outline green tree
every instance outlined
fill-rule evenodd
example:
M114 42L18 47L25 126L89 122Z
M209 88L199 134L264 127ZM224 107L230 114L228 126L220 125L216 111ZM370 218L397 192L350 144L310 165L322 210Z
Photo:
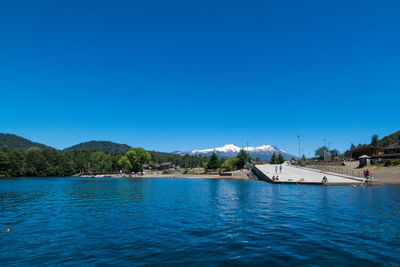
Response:
M111 166L111 171L115 172L120 170L118 162L121 157L122 156L124 155L120 152L112 152L110 153L112 165Z
M181 163L184 163L179 165L183 165L182 167L186 168L190 168L191 162L191 156L187 154L185 155L184 155L182 159L184 161ZM179 164L178 162L177 164Z
M26 155L26 159L27 175L32 176L45 176L47 175L48 163L46 159L39 148L35 147L33 147L28 149Z
M378 146L378 135L376 134L372 136L371 141L371 145L374 146Z
M238 160L239 160L237 156L234 156L230 158L225 161L223 165L224 168L229 171L234 170L235 170L237 165L238 165Z
M95 172L107 172L111 170L112 162L111 155L103 152L98 151L91 154L90 161L91 169Z
M59 157L60 163L57 167L58 175L65 176L69 176L74 174L80 171L84 171L87 169L77 169L77 165L74 161L74 158L76 161L76 153L68 151L63 152ZM89 167L90 163L89 162L90 158L88 158L86 163ZM87 171L91 171L88 168Z
M337 157L339 157L340 153L337 149L333 149L329 151L329 155L331 159L333 159Z
M243 149L241 149L239 153L237 155L238 159L236 163L236 167L237 169L241 169L244 168L247 162L250 158L247 152Z
M5 151L0 151L0 174L8 176L9 164L10 163L9 160L7 153L3 152Z
M224 162L228 159L224 158L220 158L219 160L219 164L220 168L219 166L220 169L224 164Z
M323 146L319 148L315 151L315 155L320 159L325 159L328 155L329 150L328 149L326 146Z
M151 159L151 155L144 149L139 147L137 148L132 148L126 153L126 157L127 157L132 167L131 168L132 171L137 172L143 170L143 164L148 163L149 163Z
M279 154L276 161L277 161L277 164L281 164L285 162L285 160L282 154L280 152Z
M48 176L55 176L59 175L59 169L57 168L58 166L59 157L56 150L51 148L46 148L48 147L41 149L41 152L48 164L47 165L47 169L45 172L47 177Z
M350 150L354 150L356 147L352 142L350 149Z
M215 170L220 168L221 167L220 162L216 153L214 152L210 158L210 160L209 160L207 165L207 169L210 169Z
M41 149L41 152L46 159L47 163L51 165L57 165L58 161L58 157L57 152L55 149L49 148L45 148Z
M15 176L23 176L25 173L25 166L26 162L25 155L22 151L14 149L15 150L10 151L9 154L9 163L10 175Z
M149 164L150 169L152 170L156 169L156 166L154 162L150 160L148 164Z
M271 164L277 164L277 160L276 153L274 152L271 158L270 163Z
M380 140L378 140L377 145L379 147L386 147L397 142L400 142L400 131L398 131L390 135L384 137Z
M118 166L125 172L129 172L132 168L132 166L127 156L121 156L121 157L118 161Z

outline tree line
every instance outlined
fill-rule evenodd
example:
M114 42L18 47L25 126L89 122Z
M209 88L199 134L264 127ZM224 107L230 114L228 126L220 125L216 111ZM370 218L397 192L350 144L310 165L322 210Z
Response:
M351 144L350 149L351 150L358 148L369 146L369 145L374 146L381 148L383 148L400 141L400 131L398 131L390 135L386 136L381 139L380 140L377 134L372 135L370 144L361 144L361 143L357 145Z
M228 159L223 158L219 158L215 152L210 157L198 155L196 156L186 155L182 156L175 154L171 154L155 152L154 151L148 152L141 148L131 148L126 154L119 159L118 164L123 172L136 172L142 170L144 164L148 164L150 168L155 169L155 162L159 163L166 162L174 162L175 166L179 166L184 169L198 168L201 167L207 170L218 170L222 169L230 171L244 168L248 161L252 160L249 154L243 149L236 155Z
M322 146L315 151L315 155L317 159L322 160L326 159L335 160L333 159L338 158L342 157L342 154L336 149L331 149L331 150L326 146Z
M0 176L70 176L75 174L100 172L105 173L115 173L121 170L125 172L137 172L143 170L143 165L147 164L153 169L155 169L155 165L164 162L174 162L175 165L185 169L202 167L206 169L218 169L233 170L243 168L247 161L251 159L247 153L243 150L237 155L228 159L218 157L215 153L211 156L191 155L182 155L164 153L151 151L147 151L142 148L131 148L125 155L121 152L103 152L96 150L69 150L61 151L46 147L44 148L32 147L26 150L20 149L9 149L7 146L0 148Z
M82 150L60 151L50 148L44 148L32 147L26 150L14 149L10 149L6 147L2 147L0 150L0 175L7 176L70 176L78 173L91 172L114 172L118 171L118 161L122 154L118 152L102 152L94 150Z
M275 152L274 152L271 158L270 163L271 164L282 164L286 161L285 160L282 154L280 152L278 156L277 157Z

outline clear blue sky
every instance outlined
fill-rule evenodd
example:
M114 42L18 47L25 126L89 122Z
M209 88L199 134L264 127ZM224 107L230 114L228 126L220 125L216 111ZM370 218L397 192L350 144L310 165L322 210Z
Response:
M240 146L249 141L251 145L273 144L291 153L298 153L297 134L301 135L303 148L306 155L322 145L324 137L333 149L345 150L352 143L367 143L375 132L381 137L400 129L399 109L400 85L400 1L144 1L34 1L2 0L0 4L0 132L12 133L59 148L90 140L108 140L160 151L199 149L234 143Z

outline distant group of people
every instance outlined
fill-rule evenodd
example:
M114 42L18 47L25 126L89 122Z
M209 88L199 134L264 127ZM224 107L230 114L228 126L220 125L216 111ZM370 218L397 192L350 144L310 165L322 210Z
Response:
M273 181L277 181L279 180L279 176L277 174L275 177L275 174L272 178ZM278 174L278 167L276 164L275 169L275 173ZM282 167L280 164L279 169L280 174L282 174Z
M364 178L369 179L370 179L370 173L369 169L364 169L363 172Z
M277 175L278 171L278 167L276 164L275 168L275 172ZM281 164L279 168L280 172L281 174L282 172L282 166Z

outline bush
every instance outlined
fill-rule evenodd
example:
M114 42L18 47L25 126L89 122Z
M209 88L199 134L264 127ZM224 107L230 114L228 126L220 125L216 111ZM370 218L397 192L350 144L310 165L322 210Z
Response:
M392 160L388 159L390 160L385 161L384 166L387 167L392 166Z
M396 166L400 165L400 160L395 160L389 159L385 161L384 165L385 167Z

